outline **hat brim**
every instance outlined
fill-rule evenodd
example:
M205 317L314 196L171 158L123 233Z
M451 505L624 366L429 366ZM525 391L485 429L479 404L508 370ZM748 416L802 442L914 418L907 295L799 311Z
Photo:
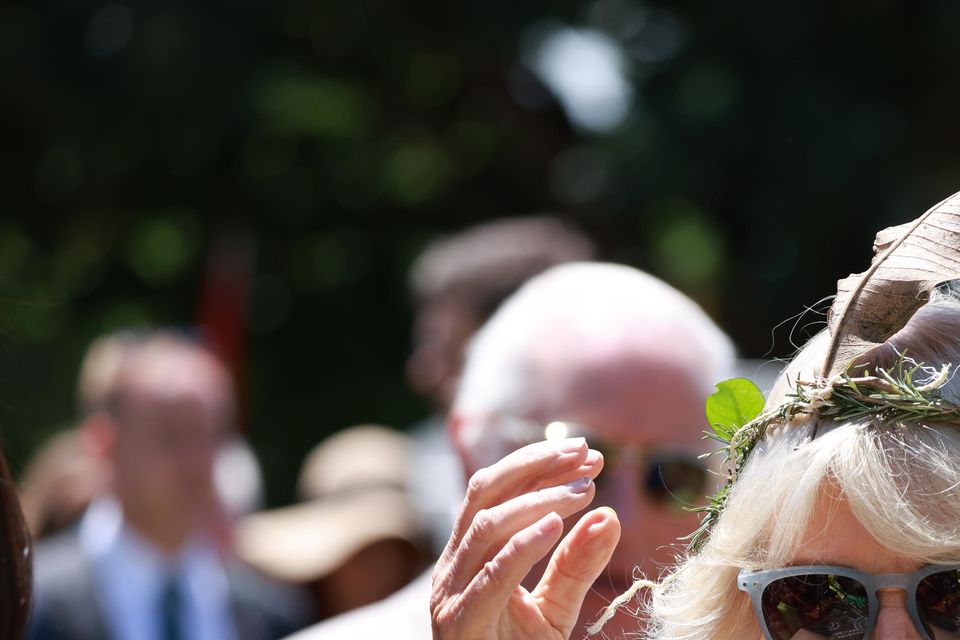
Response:
M239 523L236 530L237 553L242 559L268 575L287 582L306 583L325 577L362 549L376 542L393 538L418 543L418 532L411 506L405 494L398 491L383 490L332 500L318 500L248 516Z

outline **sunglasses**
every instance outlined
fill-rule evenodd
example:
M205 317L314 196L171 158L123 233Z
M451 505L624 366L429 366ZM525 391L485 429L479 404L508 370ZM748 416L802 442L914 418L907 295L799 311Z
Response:
M637 485L655 504L670 507L689 507L703 501L707 479L707 469L696 456L674 451L643 447L621 446L588 436L587 441L590 447L601 452L605 461L605 468L594 481L599 494L612 486L617 469L628 457L633 456Z
M659 448L623 445L596 437L588 427L570 422L555 421L546 425L513 418L508 425L512 433L526 444L545 439L549 440L585 436L590 447L604 455L605 468L595 480L598 493L602 493L612 486L615 470L629 458L633 458L637 485L653 502L661 506L675 508L688 507L703 502L707 481L707 469L696 455Z
M874 575L839 566L800 566L760 571L741 571L738 578L739 589L748 593L767 640L812 639L865 640L873 632L879 610L878 589L897 589L906 591L908 613L917 631L924 640L960 639L960 566L932 565L908 574Z

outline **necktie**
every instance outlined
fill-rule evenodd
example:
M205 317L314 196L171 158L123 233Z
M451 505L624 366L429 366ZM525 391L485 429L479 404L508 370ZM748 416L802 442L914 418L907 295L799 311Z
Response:
M162 590L160 598L160 612L161 632L160 639L165 640L186 640L181 628L181 615L183 604L183 595L176 575L168 578Z

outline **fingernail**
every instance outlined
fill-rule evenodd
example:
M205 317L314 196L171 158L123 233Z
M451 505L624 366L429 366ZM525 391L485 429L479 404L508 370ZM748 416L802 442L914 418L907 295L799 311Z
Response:
M556 518L548 516L541 520L537 527L538 533L541 535L545 535L555 531L558 525L562 524L562 522Z
M607 521L601 520L590 525L587 530L590 535L593 535L607 527L609 523ZM607 513L615 520L617 519L617 515L613 508L606 506L602 506L597 509L597 511L603 511Z
M571 493L582 493L586 492L592 483L592 479L587 475L576 480L569 482L564 485Z
M585 444L585 438L581 437L569 438L558 442L559 451L566 453L576 452L583 448Z
M592 466L598 463L601 459L602 455L599 451L590 449L584 461L584 465Z

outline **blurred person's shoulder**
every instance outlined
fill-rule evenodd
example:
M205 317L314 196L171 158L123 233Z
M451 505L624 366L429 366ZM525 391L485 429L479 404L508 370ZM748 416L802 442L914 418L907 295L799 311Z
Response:
M402 589L381 601L359 608L324 621L300 632L286 640L330 640L348 638L352 640L382 640L385 630L389 630L389 636L395 640L429 640L432 636L429 606L432 572L428 570Z
M230 590L231 600L238 626L246 628L249 632L251 627L261 629L261 633L254 635L276 638L283 637L303 628L316 619L309 597L302 589L275 581L237 560L227 562L225 568Z
M35 600L27 637L40 639L69 638L81 639L103 637L104 625L96 597L93 570L88 556L83 552L77 527L71 528L38 541L33 546Z
M87 592L93 589L93 570L89 557L83 552L77 527L72 527L66 530L40 540L33 545L33 565L35 589L41 597L38 606L57 598L64 597L74 600L79 596L77 589L83 587Z

